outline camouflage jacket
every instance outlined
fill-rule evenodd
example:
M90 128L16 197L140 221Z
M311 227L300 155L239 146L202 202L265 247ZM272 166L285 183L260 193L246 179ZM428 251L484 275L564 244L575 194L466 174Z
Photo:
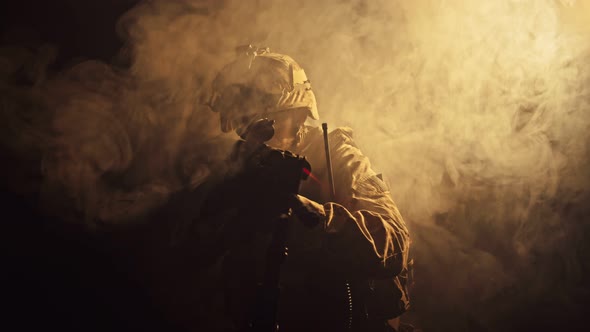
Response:
M332 131L329 136L336 195L334 201L330 201L324 143L321 129L309 126L295 153L306 157L312 166L312 177L301 183L299 194L310 200L309 204L323 216L321 224L314 227L306 226L294 216L289 224L288 257L281 267L281 289L279 316L282 331L343 331L342 318L348 315L349 304L346 285L352 285L355 316L375 319L383 321L398 316L408 308L409 303L404 279L407 272L409 241L408 231L386 185L371 168L368 158L363 155L352 139L352 131L347 128L339 128ZM225 313L232 319L234 327L244 324L255 297L255 285L259 283L262 277L266 249L269 243L269 234L258 232L223 254L220 283L225 290L222 301ZM242 238L247 236L241 230L238 236ZM229 213L225 213L230 218L240 217Z

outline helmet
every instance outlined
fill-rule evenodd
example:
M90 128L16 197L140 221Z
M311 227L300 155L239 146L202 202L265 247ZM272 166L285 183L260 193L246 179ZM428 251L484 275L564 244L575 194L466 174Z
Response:
M238 55L237 59L224 67L213 81L212 94L209 105L213 111L220 113L221 128L224 133L234 130L240 131L254 121L269 114L294 109L307 109L307 115L313 119L318 119L316 100L309 81L303 69L289 56L272 52L267 48L256 48L249 45L237 49Z

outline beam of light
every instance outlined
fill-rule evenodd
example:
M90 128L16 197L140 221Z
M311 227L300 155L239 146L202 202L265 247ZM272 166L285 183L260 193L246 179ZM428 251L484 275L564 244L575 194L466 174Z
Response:
M313 174L312 174L310 170L304 167L303 169L302 167L303 172L307 175L313 180L317 183L321 185L321 181Z

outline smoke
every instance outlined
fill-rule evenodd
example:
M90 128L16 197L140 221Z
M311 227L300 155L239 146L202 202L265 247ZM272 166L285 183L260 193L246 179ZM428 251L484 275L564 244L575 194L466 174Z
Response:
M326 1L144 1L120 18L118 29L126 44L118 58L131 63L128 69L88 60L53 76L40 69L50 64L54 50L47 45L24 57L2 50L3 91L3 122L12 125L2 141L6 149L23 159L41 162L43 202L58 214L91 227L125 223L142 217L181 187L198 185L208 173L208 165L223 154L216 144L218 120L204 105L213 75L234 56L234 47L250 43L293 56L304 67L316 93L320 115L331 126L353 126L355 138L378 172L383 173L412 232L416 272L413 309L420 325L435 330L510 329L498 323L518 319L533 321L530 311L555 314L552 310L576 311L578 300L571 295L582 290L588 267L583 241L587 226L590 107L590 6L584 1L447 1L441 0L393 1L334 0ZM16 69L24 67L33 87L14 84Z

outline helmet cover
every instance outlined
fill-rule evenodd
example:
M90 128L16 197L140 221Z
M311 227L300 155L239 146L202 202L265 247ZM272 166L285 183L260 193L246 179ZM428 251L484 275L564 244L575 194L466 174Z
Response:
M224 67L213 81L213 93L209 104L214 112L220 112L221 129L225 132L242 128L266 114L301 108L306 109L310 118L319 119L315 96L311 88L311 84L302 68L289 56L277 53L273 53L267 49L255 49L249 45L243 53L234 61Z

